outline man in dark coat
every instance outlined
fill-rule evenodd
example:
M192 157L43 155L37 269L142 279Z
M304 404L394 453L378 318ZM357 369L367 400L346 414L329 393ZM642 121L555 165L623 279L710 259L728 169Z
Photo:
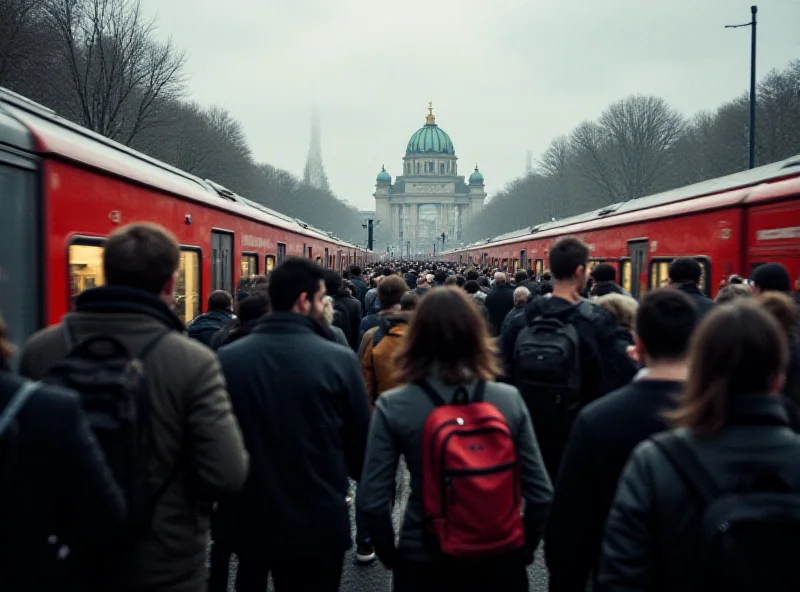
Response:
M507 283L505 274L501 272L497 272L494 277L495 281L495 287L487 296L484 303L489 312L489 316L492 334L496 336L500 334L503 323L506 316L514 307L514 286Z
M292 257L273 271L269 288L272 310L250 335L221 349L219 354L233 405L251 458L251 471L243 492L231 501L231 523L239 559L237 591L265 591L270 572L277 588L338 592L345 551L352 546L347 496L349 476L357 481L361 475L370 416L366 389L356 355L337 344L322 323L325 289L323 270L311 261Z
M557 479L554 499L545 535L545 555L550 574L549 592L585 592L590 575L600 556L604 525L616 490L617 482L630 453L642 440L669 427L663 412L674 407L676 396L682 389L688 370L687 352L690 339L699 318L697 308L687 295L675 290L661 289L649 293L643 298L636 317L636 356L645 368L639 379L588 405L579 413L573 426Z
M334 325L342 330L350 346L355 352L358 348L359 328L362 316L362 310L360 302L349 294L348 290L344 287L341 276L333 270L325 270L325 277L326 292L333 300L334 311L339 312L334 318Z
M699 288L699 284L702 276L702 269L699 263L694 259L690 257L680 257L671 262L668 269L669 284L687 295L696 304L701 319L712 309L715 303L703 294ZM707 281L711 278L706 278Z
M187 326L187 332L188 336L201 342L210 347L215 334L228 325L233 315L232 308L232 299L229 293L222 290L216 290L209 295L208 302L208 312L197 317Z
M607 263L600 263L593 268L590 275L594 279L595 283L592 289L592 295L598 298L612 293L630 296L629 293L616 283L616 269L611 265Z
M362 278L362 271L360 267L356 265L350 266L350 280L356 288L356 293L352 295L361 303L363 312L365 304L365 296L369 288Z

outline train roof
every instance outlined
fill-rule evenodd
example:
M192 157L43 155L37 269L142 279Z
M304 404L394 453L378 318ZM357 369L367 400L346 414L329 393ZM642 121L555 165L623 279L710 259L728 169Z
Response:
M0 86L0 143L28 152L52 155L117 176L193 201L230 212L292 232L332 242L344 247L356 248L351 243L335 238L332 234L243 197L210 180L204 180L114 141L60 117L52 110Z
M691 209L705 209L695 204L680 204L700 197L710 197L704 206L717 207L748 200L753 187L775 185L780 196L784 180L800 176L800 154L771 164L655 194L623 202L614 203L582 214L548 222L474 242L454 251L471 249L486 245L494 246L512 243L529 236L550 235L565 229L579 231L601 226L623 224L638 220L644 210L656 217L659 212L682 213ZM775 192L767 189L754 192L758 199L775 198ZM800 190L800 181L794 181Z

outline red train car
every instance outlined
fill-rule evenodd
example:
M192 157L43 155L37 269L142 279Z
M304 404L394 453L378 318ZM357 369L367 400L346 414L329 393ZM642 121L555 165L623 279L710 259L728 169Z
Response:
M747 277L759 264L778 261L786 266L795 280L800 279L800 155L780 162L662 193L616 204L577 216L536 226L472 244L442 253L442 258L464 264L470 263L512 270L522 267L542 273L546 266L548 247L562 236L575 236L589 244L592 255L591 263L608 262L617 268L619 282L636 297L666 282L668 264L677 257L692 256L700 262L704 272L701 288L710 296L714 296L722 280L735 272Z
M185 322L203 311L208 293L218 288L233 292L240 277L268 272L288 256L303 256L340 271L346 264L372 262L377 256L293 218L287 217L237 195L209 181L204 181L63 120L50 110L0 88L0 307L9 325L12 341L18 344L39 327L58 322L81 290L103 284L102 251L105 238L117 227L135 221L157 221L174 233L181 245L180 275L176 291L176 311Z

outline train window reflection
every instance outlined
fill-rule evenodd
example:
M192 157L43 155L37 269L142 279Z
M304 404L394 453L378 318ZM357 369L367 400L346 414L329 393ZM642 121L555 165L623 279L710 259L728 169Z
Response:
M276 264L276 257L273 255L266 255L265 260L265 271L268 276L273 270Z
M243 253L241 257L241 276L239 277L248 278L258 274L258 254Z
M200 255L197 251L181 250L179 270L174 292L175 304L175 312L183 323L190 321L201 312L200 307Z
M626 291L631 292L631 261L629 259L620 261L621 279L621 285Z
M104 285L103 262L103 245L94 245L74 244L69 246L70 295L73 300L83 291Z

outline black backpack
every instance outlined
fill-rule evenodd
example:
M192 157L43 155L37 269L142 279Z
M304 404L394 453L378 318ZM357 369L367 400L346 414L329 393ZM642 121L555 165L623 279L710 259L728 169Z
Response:
M768 472L754 475L748 486L732 491L721 490L686 440L672 433L668 432L651 437L692 492L703 504L702 518L699 527L702 538L703 589L708 592L751 592L755 590L774 592L793 592L800 589L800 578L797 574L796 563L797 551L800 547L800 492L787 485L779 476Z
M514 356L515 384L524 394L534 417L534 410L538 410L542 417L565 418L577 412L581 398L581 363L580 338L577 329L566 317L575 311L590 320L593 314L593 305L585 300L557 316L547 315L529 319L529 324L520 333L515 341Z
M66 320L62 323L69 352L66 357L54 364L42 381L75 390L79 394L83 411L117 483L125 495L128 509L128 528L121 541L133 543L140 539L150 527L156 503L173 481L176 469L155 492L151 491L149 466L152 456L151 409L148 381L143 362L147 355L171 330L165 329L152 337L139 352L132 353L115 338L108 335L95 335L77 343Z

